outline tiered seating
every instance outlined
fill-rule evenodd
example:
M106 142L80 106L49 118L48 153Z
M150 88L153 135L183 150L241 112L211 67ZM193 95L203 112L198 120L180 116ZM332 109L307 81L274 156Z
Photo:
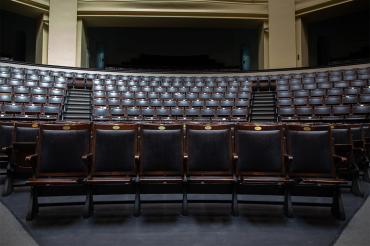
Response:
M11 68L12 67L0 67L0 119L12 119L27 120L31 119L48 120L54 120L59 118L64 100L65 93L67 88L67 78L61 73L42 70Z
M226 120L247 121L248 117L252 88L251 84L246 77L219 77L215 78L205 77L146 77L120 76L116 77L98 78L93 80L93 87L94 91L93 102L93 106L94 110L93 115L93 120L209 120Z
M37 153L26 158L33 170L33 176L28 183L31 187L31 205L28 219L32 219L37 213L39 205L38 196L46 196L86 194L86 216L92 215L95 203L94 196L101 194L135 194L135 214L140 215L141 193L156 194L166 192L182 194L183 214L187 213L188 194L202 193L231 194L232 212L237 215L238 203L243 201L238 199L238 194L271 194L284 196L284 208L287 216L292 216L292 207L291 196L324 196L333 197L332 211L339 220L344 218L340 187L348 181L336 177L344 171L339 169L347 164L348 158L336 155L333 150L332 129L329 125L293 125L209 124L122 124L95 123L92 129L92 139L89 124L41 124ZM359 131L363 143L368 143L364 137L367 127L355 126L354 132Z
M351 70L311 73L303 73L285 76L278 79L276 84L278 113L281 121L333 121L356 120L364 120L369 118L370 112L370 68L365 69Z

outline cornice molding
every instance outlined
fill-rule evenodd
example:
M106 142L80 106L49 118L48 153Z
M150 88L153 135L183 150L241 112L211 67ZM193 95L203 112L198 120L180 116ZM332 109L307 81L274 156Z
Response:
M296 16L300 16L317 11L328 8L354 1L355 0L296 0Z

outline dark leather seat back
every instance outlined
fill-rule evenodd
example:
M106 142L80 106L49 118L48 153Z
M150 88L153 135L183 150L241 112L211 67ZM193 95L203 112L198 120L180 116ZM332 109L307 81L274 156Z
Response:
M238 157L236 165L237 170L241 173L260 173L282 175L283 173L283 158L282 154L283 149L282 142L282 129L278 126L266 126L244 125L239 125L235 134L236 148L236 153Z
M230 127L218 125L214 126L189 125L187 131L187 146L186 146L188 157L188 168L189 174L198 172L213 173L219 173L232 174L232 163L231 132Z
M12 143L14 127L14 124L12 123L1 123L0 126L0 148L5 147L7 147L11 145Z
M39 132L39 125L36 123L16 123L15 128L15 139L14 137L15 142L36 142Z
M39 143L38 148L39 157L38 170L38 174L41 176L47 175L48 176L66 176L83 175L87 173L87 171L81 157L89 152L90 136L90 124L62 125L51 125L47 124L41 126Z
M96 174L100 172L124 172L135 173L135 161L137 137L137 133L136 126L132 125L131 129L124 129L123 126L115 125L109 125L111 129L100 129L103 127L95 124L94 143L94 163L93 170Z
M140 149L140 173L143 175L149 175L158 173L165 174L181 175L183 170L183 134L182 125L143 125L140 136L141 136Z
M352 144L351 141L351 132L349 127L345 125L335 125L337 126L333 126L331 132L332 130L333 143L337 145L340 144Z
M287 127L287 153L293 157L293 159L289 165L288 174L291 176L309 176L330 177L334 176L334 167L332 154L331 132L329 126L296 126L292 125Z

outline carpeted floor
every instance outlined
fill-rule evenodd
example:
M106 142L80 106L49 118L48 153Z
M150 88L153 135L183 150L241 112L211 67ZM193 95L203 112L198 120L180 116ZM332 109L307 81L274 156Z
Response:
M189 216L180 216L180 204L146 204L142 206L143 215L137 218L132 215L133 210L132 205L105 205L97 206L95 216L87 220L82 218L82 207L77 206L41 208L38 217L32 222L25 221L29 193L27 188L19 188L10 196L0 198L3 204L7 206L40 245L64 245L87 245L91 246L100 245L133 245L137 246L150 245L203 246L212 245L244 245L314 245L332 245L336 240L350 219L361 206L365 199L357 197L345 190L343 197L347 220L339 221L332 217L329 208L311 207L294 207L295 218L285 218L281 206L261 205L240 205L240 217L234 217L230 216L230 206L226 204L190 204ZM322 202L322 198L314 198L315 201ZM366 190L370 191L370 186L366 184ZM83 197L75 199L83 201ZM165 200L168 196L162 196ZM269 199L277 199L273 197Z

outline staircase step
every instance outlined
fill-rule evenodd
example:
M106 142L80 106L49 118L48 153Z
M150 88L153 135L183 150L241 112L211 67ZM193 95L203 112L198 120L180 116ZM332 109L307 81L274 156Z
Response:
M270 104L274 104L274 101L272 100L255 100L254 99L253 104L261 104L265 103Z
M69 94L68 97L73 98L91 98L91 95L83 94Z
M71 119L84 119L88 120L90 119L90 115L73 115L65 114L64 116L64 120Z
M91 108L91 106L89 105L73 105L69 104L65 106L66 110L74 109L79 110L90 110Z
M90 97L86 98L74 97L68 97L67 100L70 101L82 101L80 102L84 101L89 102L91 101L91 98Z
M275 109L270 107L261 107L259 108L252 108L252 112L263 112L261 111L266 112L275 112Z
M267 107L274 108L275 107L274 103L257 103L256 105L254 101L252 108L253 107L257 107L258 108L263 107Z
M72 100L72 101L68 99L67 98L66 104L69 105L89 105L92 103L89 101L76 101Z
M89 110L77 110L73 109L73 110L70 109L64 112L67 114L89 114L92 112Z
M274 116L275 114L275 112L252 112L251 115L270 115Z

